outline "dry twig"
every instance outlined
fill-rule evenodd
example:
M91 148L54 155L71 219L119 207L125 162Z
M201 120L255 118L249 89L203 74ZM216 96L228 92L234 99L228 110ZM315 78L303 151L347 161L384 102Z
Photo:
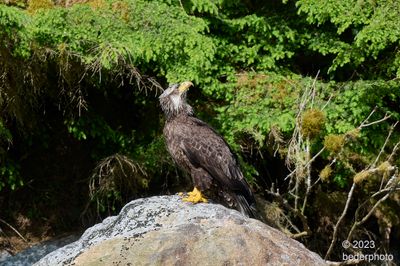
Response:
M1 222L6 225L16 233L24 242L28 242L27 239L24 238L21 233L18 233L20 232L8 223L2 219L0 219L0 223Z

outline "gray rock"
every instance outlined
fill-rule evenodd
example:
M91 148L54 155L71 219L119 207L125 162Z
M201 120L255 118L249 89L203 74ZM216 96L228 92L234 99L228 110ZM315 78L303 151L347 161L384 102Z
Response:
M306 249L303 244L289 238L281 232L253 219L246 218L238 212L216 204L194 204L182 202L179 196L163 196L140 199L130 202L123 208L118 216L106 218L103 222L88 229L79 240L49 254L34 265L165 265L325 265L324 261L317 254Z
M4 262L9 259L12 258L12 255L8 252L5 250L1 250L0 253L0 263L3 262Z
M59 248L77 240L80 237L77 235L70 235L65 237L49 240L35 245L20 252L13 256L8 253L8 255L2 251L0 254L0 266L30 266L38 261L46 255L51 252Z

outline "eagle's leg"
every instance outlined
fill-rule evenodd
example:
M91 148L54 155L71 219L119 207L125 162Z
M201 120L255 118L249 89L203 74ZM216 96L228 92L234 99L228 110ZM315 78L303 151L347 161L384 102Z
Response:
M207 203L208 201L202 194L200 190L196 189L198 188L196 187L195 186L192 192L188 192L188 196L183 198L182 200L188 202L197 203L202 202Z

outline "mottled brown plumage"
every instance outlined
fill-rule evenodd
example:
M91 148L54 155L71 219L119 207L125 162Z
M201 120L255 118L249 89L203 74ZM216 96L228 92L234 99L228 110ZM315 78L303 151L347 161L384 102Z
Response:
M185 82L180 84L175 84L166 89L160 97L160 103L166 117L166 122L164 128L164 134L168 149L172 157L178 166L191 175L195 187L196 187L208 197L226 206L237 209L247 216L255 217L255 204L254 197L240 169L237 161L234 155L225 141L218 133L204 122L193 116L193 110L186 102L186 90L193 84L189 82Z

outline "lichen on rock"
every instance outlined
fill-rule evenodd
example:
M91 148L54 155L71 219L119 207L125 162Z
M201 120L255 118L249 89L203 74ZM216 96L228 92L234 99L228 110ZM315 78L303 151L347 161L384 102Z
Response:
M160 196L135 200L129 203L123 208L118 216L110 217L98 224L88 229L79 240L64 247L46 256L35 265L113 265L117 263L124 265L270 265L324 265L325 263L317 254L306 249L304 245L295 240L291 239L281 232L257 220L245 217L238 212L216 204L193 204L182 201L179 196Z

